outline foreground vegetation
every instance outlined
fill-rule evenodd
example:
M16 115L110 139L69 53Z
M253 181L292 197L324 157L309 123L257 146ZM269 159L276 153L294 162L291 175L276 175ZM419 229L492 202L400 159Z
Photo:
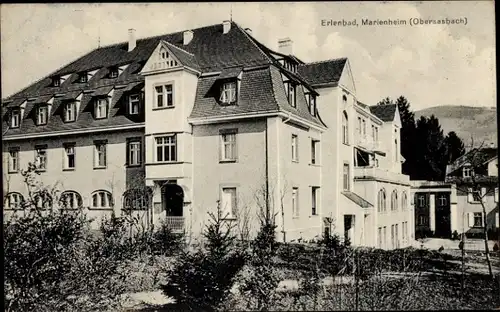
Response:
M259 212L260 228L257 236L251 240L243 240L235 234L235 224L224 218L219 209L209 214L209 221L197 245L188 244L184 235L172 233L165 224L155 228L142 226L140 220L128 214L118 217L112 215L101 220L98 231L91 230L91 221L82 210L71 210L51 204L40 210L34 202L23 202L24 212L4 220L4 311L123 311L123 294L160 289L167 296L175 299L175 303L160 307L142 307L143 311L165 310L377 310L452 309L487 309L500 307L500 280L462 269L461 258L436 251L410 248L390 251L365 248L353 248L335 236L326 236L319 241L302 244L278 243L275 239L276 235L274 217L267 208Z

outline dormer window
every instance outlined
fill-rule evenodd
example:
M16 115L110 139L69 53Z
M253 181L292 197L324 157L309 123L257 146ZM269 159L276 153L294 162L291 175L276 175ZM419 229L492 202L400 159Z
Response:
M17 108L13 109L12 108L10 115L10 127L13 128L18 128L20 125L20 110Z
M109 78L117 78L119 75L119 69L117 67L113 67L111 68L110 69Z
M129 96L129 114L131 115L135 115L139 114L140 106L140 95L138 94L134 94Z
M310 94L307 94L308 101L310 114L313 116L316 116L316 96L312 94L308 93Z
M83 72L79 74L78 81L80 83L86 83L88 80L88 76L87 72Z
M285 88L285 92L289 103L292 107L296 108L296 87L294 83L290 81L285 81L284 84Z
M97 99L95 105L95 117L96 119L100 119L107 118L108 112L108 99L106 98L99 98L101 99Z
M43 125L47 124L48 114L48 106L46 105L39 105L37 109L37 125Z
M76 120L76 103L74 102L69 102L65 104L64 113L64 121L67 122L72 122Z
M52 86L55 87L59 87L61 82L61 78L59 77L53 77L52 80Z
M220 99L221 103L228 104L233 104L236 102L237 94L237 84L234 80L230 82L226 82L222 84L221 91Z
M469 178L474 175L474 173L473 169L469 166L464 166L463 169L463 177L465 178Z

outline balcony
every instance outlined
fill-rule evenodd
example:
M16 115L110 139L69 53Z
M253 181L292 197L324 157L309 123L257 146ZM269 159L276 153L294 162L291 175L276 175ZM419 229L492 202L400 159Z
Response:
M388 181L400 183L409 184L409 176L379 168L371 166L364 167L354 167L354 176L355 180L369 180L374 179L372 180Z
M185 218L182 216L166 216L165 221L167 227L173 231L171 232L178 233L183 232L184 230Z
M375 141L370 137L366 137L361 135L357 135L359 136L356 136L356 145L361 148L371 152L382 153L383 153L383 147L381 141Z

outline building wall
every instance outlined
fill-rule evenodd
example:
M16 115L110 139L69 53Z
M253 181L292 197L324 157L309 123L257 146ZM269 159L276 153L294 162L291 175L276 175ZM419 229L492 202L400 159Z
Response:
M33 162L35 158L34 145L47 144L47 169L38 176L39 181L48 187L55 186L59 191L72 190L77 191L82 197L84 207L90 207L91 193L96 190L105 190L112 192L114 200L114 210L117 215L121 214L123 192L127 189L144 183L144 166L132 167L126 167L126 144L127 138L139 137L143 138L143 132L135 130L117 132L66 136L43 139L16 141L3 141L3 156L4 168L8 168L8 148L13 147L19 147L20 169L26 169L29 162ZM27 199L28 191L20 172L11 174L4 170L3 179L3 188L4 194L15 191L20 193ZM103 169L94 169L94 140L107 140L107 167ZM63 170L64 160L64 154L63 143L76 143L75 170ZM98 218L103 215L110 214L112 210L96 210L88 209L88 216ZM7 214L11 213L6 209Z
M497 177L498 175L498 158L496 158L492 160L488 163L488 176L493 176Z
M482 205L478 202L470 202L467 193L461 187L457 187L457 233L477 233L482 231L482 227L476 227L470 224L469 223L469 214L482 212ZM488 192L486 196L484 196L483 200L486 211L486 216L485 221L489 229L497 229L496 225L498 224L498 215L496 215L499 211L498 204L495 200L494 192Z

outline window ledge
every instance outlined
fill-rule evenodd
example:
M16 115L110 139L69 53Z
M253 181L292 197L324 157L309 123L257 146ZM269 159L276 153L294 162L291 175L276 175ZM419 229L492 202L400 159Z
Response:
M75 168L63 168L63 171L71 171L69 172L74 171L75 171Z
M87 209L92 210L113 210L113 207L90 207Z
M107 115L106 117L95 117L95 120L101 120L108 119Z
M15 174L19 173L19 171L8 171L8 174Z
M319 214L316 214L309 216L309 218L315 218L319 216Z
M293 160L292 158L292 162L295 163L299 163L299 160Z
M102 170L107 169L107 166L98 166L93 168L95 170Z
M343 145L347 146L351 146L350 145L349 143L344 143L343 141Z
M234 221L238 220L237 219L237 217L227 217L225 218L221 218L221 220Z
M175 108L175 105L171 105L173 106L158 107L153 107L152 110L154 111L158 110L171 109Z
M300 219L300 216L293 216L292 219Z
M314 164L310 163L309 166L316 167L321 167L321 164L316 163Z
M40 172L45 172L48 170L44 169L35 169L35 172L42 173Z
M148 163L144 164L147 166L152 165L167 165L184 164L188 164L191 162L177 161L164 161L162 162L156 162Z
M126 167L129 168L135 168L140 167L143 165L141 164L126 164Z
M224 160L219 160L219 163L235 163L238 161L235 159L228 159Z

